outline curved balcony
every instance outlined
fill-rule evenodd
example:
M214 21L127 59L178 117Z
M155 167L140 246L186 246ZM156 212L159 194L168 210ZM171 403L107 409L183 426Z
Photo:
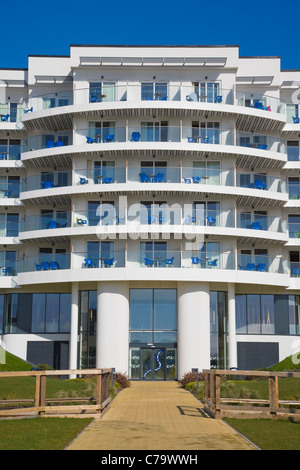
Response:
M55 200L58 204L69 203L71 195L79 194L86 196L100 194L121 195L133 193L147 194L154 191L163 194L176 194L180 191L187 195L195 197L199 195L212 195L219 196L226 195L235 196L237 205L250 205L263 206L283 205L287 200L287 195L285 187L285 180L277 177L273 177L258 173L239 172L231 170L213 169L194 167L164 167L154 168L149 166L140 168L128 166L120 167L110 166L91 170L80 169L61 171L32 176L23 179L22 185L21 200L32 204L36 202L51 203Z
M68 211L50 211L46 214L29 216L23 218L20 227L20 241L31 241L46 239L63 243L69 241L69 237L80 236L96 235L100 238L109 237L127 237L131 234L140 234L144 236L151 234L162 234L164 239L174 236L178 239L188 235L189 239L193 236L199 238L199 236L212 235L220 237L235 237L240 244L255 243L265 244L284 243L288 241L288 236L286 228L286 221L281 218L255 214L207 209L187 204L182 209L179 204L174 207L165 205L161 206L153 204L151 208L137 203L125 210L115 208L112 204L100 204L97 210L79 211L72 213Z
M151 122L152 126L139 124L135 126L114 127L94 129L76 129L74 143L70 131L55 133L51 136L45 135L30 137L24 141L22 157L22 161L34 166L70 166L73 155L90 155L97 152L124 156L128 154L146 152L175 152L179 155L193 154L204 155L212 154L220 157L229 155L236 158L236 164L241 167L252 166L262 168L268 167L281 168L286 161L286 141L277 137L252 133L238 132L229 129L174 126L161 126Z
M107 257L100 254L83 252L55 256L51 259L42 259L38 257L28 257L20 262L17 280L19 285L27 285L44 283L75 282L95 282L101 280L119 281L123 280L156 281L160 280L173 281L183 280L197 282L201 281L210 282L227 282L282 286L289 286L290 281L288 269L284 260L277 258L252 259L246 266L241 265L232 253L209 253L208 257L194 251L169 251L160 253L152 258L139 251L126 251L112 253Z
M284 101L268 95L258 95L246 92L222 89L220 83L193 86L184 84L160 83L118 84L112 82L94 84L88 88L57 92L29 98L24 106L23 122L31 129L53 128L53 117L57 117L57 125L61 129L72 128L72 116L83 115L127 116L134 111L136 116L152 117L154 111L156 116L163 117L175 112L183 116L224 116L237 118L237 128L244 130L252 129L269 131L280 130L286 121L286 111Z

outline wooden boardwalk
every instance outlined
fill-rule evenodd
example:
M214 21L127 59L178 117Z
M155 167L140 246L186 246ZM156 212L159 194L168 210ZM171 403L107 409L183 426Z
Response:
M252 444L221 420L213 419L205 413L202 405L192 394L182 388L175 382L132 382L131 387L122 391L115 399L100 419L96 419L70 444L67 450L196 450L252 450L256 449Z

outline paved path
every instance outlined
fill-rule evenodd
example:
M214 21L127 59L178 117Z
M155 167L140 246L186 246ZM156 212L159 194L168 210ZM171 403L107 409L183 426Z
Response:
M208 450L245 450L256 449L250 443L221 420L213 419L206 414L200 402L189 392L183 389L175 382L132 382L130 388L125 389L117 396L101 419L95 419L72 443L67 449L72 450Z

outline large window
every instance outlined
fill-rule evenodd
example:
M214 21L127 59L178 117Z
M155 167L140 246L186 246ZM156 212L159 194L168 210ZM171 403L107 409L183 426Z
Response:
M177 294L176 289L130 289L130 342L138 344L175 344L177 341Z
M80 349L79 354L79 368L92 368L96 367L96 336L97 314L97 291L80 291L80 313L79 332L80 338L79 345Z
M22 334L27 333L69 333L70 329L71 311L71 294L67 293L43 293L29 294L7 294L0 297L0 330L1 328L1 316L4 320L4 330L5 334L12 333Z
M227 359L227 292L222 292L212 291L210 294L210 340L211 368L226 368Z

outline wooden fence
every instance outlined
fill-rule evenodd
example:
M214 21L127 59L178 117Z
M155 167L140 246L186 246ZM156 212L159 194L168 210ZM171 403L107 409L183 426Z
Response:
M7 378L28 377L35 377L35 397L31 400L26 399L4 400L0 401L0 417L15 416L33 416L31 415L55 416L98 417L111 400L110 391L113 369L76 369L74 370L58 370L40 371L34 370L30 371L10 372L0 372L0 390L1 388L1 379ZM54 377L67 376L72 377L85 375L90 376L96 375L96 394L93 398L93 403L92 405L90 397L82 398L46 398L47 377ZM33 407L21 405L33 403ZM72 403L70 406L62 403ZM55 402L55 406L50 404ZM1 404L6 406L1 408ZM11 409L7 409L8 404Z
M289 418L300 419L300 401L283 400L279 400L278 383L278 378L285 378L289 377L300 378L300 373L292 372L243 371L241 370L215 370L204 370L204 399L203 399L205 410L211 415L216 418L230 417L243 418L271 418L275 419L282 418ZM267 379L269 383L269 395L268 399L246 399L221 397L221 382L225 379L239 379L246 378L251 380L256 379L262 380ZM300 380L299 382L299 391L300 389Z

